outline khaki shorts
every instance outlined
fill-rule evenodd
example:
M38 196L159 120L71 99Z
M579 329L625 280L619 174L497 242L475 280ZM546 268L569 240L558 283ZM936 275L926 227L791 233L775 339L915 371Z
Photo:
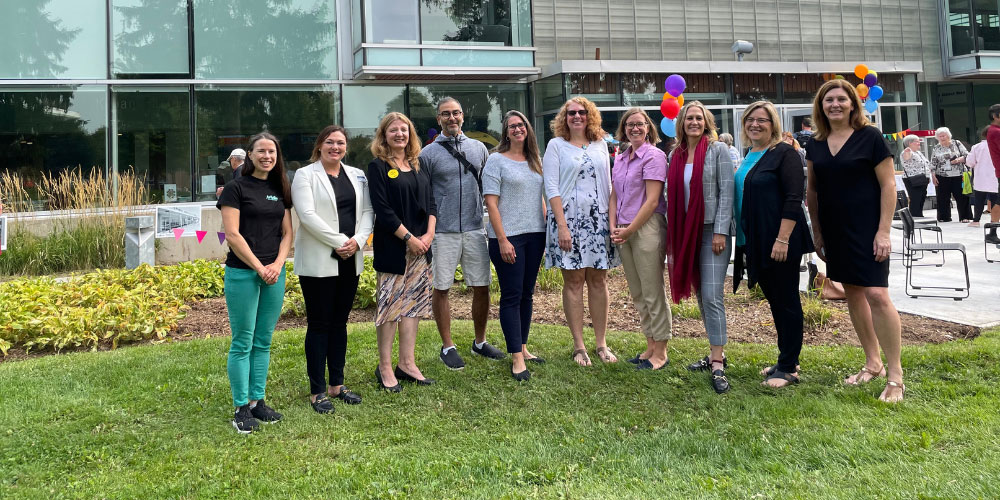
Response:
M432 243L433 266L433 288L437 290L449 290L454 283L454 277L458 264L462 264L465 286L489 286L491 277L488 247L486 235L484 230L477 230L461 233L437 233Z

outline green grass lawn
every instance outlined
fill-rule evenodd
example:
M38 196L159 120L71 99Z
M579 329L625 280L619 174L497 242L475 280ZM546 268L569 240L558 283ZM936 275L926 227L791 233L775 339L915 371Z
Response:
M637 372L625 362L582 369L571 363L569 333L564 327L536 326L532 338L533 351L550 362L533 369L532 381L520 385L509 377L509 363L466 357L467 369L452 373L436 360L437 336L433 321L424 321L418 341L418 360L426 375L439 380L434 387L405 386L402 395L376 391L374 327L368 324L351 327L346 383L365 398L361 406L347 407L336 400L336 415L317 415L308 404L302 329L277 333L273 348L267 400L286 417L250 436L237 435L228 423L232 412L225 364L229 338L123 348L115 351L58 355L0 364L0 498L687 498L997 498L1000 494L1000 390L1000 331L995 330L975 340L904 349L908 401L895 407L875 401L883 382L857 388L841 386L841 377L864 362L859 347L806 347L802 356L803 384L776 392L759 386L758 369L772 362L777 349L769 345L730 345L732 393L720 397L712 392L706 373L687 373L683 365L705 355L706 341L677 340L671 343L671 365L659 372ZM639 333L614 333L609 343L624 359L645 345ZM461 350L467 352L472 330L469 322L455 322ZM502 346L498 323L490 323L490 338Z

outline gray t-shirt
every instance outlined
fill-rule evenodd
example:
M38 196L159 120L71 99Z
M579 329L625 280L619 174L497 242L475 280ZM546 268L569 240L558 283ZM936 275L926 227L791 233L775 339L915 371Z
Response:
M531 169L527 161L514 161L499 153L492 153L487 159L482 178L484 195L499 195L498 206L505 234L509 237L521 234L545 231L545 222L543 208L544 189L542 176ZM496 234L491 224L487 224L487 233L489 238L497 238Z

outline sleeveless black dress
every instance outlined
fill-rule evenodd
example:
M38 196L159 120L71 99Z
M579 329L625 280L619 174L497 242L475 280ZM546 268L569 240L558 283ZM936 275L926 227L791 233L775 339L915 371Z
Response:
M874 167L892 154L881 132L872 125L853 132L836 156L831 155L827 141L813 138L806 147L808 160L812 160L819 205L809 209L818 211L830 279L846 284L869 287L888 287L889 260L880 263L875 261L873 243L879 225L881 206L881 189Z

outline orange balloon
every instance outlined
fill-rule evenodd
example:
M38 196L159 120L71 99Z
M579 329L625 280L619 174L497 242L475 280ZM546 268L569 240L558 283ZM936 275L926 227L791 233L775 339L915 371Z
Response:
M663 96L663 100L669 99L674 97L667 92L665 92Z
M863 80L865 76L870 72L867 66L863 64L860 64L855 67L854 72L858 78Z
M867 98L869 91L870 90L868 86L863 83L861 83L856 87L859 97L863 98Z
M683 94L676 97L680 106L683 106L684 104L684 98Z

